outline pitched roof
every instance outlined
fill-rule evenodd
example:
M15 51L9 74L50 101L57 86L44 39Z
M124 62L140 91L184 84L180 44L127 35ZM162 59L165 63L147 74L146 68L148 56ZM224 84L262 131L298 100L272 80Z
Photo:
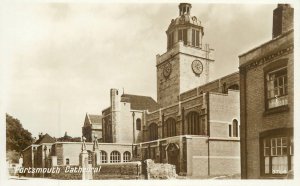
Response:
M156 101L152 98L147 96L134 95L128 94L123 94L121 97L121 102L127 102L131 103L131 109L136 110L147 110L152 111L156 110L160 108Z
M89 119L92 125L93 124L102 124L102 116L100 115L96 115L88 114Z
M46 133L45 135L44 135L33 144L51 143L55 143L55 139L51 137L51 136Z

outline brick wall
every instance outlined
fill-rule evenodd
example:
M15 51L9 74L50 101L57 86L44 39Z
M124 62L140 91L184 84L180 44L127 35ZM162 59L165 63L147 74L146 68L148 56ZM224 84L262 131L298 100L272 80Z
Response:
M248 71L246 83L246 87L247 95L246 100L247 104L246 108L247 116L247 121L248 125L247 129L247 144L248 152L247 159L248 163L247 164L249 172L248 178L256 178L260 177L260 163L259 159L260 155L259 144L259 133L263 131L270 130L274 128L287 127L293 126L292 118L293 100L292 96L293 90L289 89L289 103L291 110L290 112L283 112L275 114L269 115L264 116L265 108L265 98L264 75L263 66L262 66L259 68ZM292 86L292 70L289 65L288 72L289 72L288 77L289 81L288 84ZM290 57L288 58L292 61L293 60L292 55L281 57L282 58Z
M238 139L231 139L233 140L227 139L214 138L202 137L188 137L187 140L187 176L195 178L206 178L211 177L237 174L238 176L240 173L240 145Z
M294 113L293 109L294 105L293 101L294 95L293 81L294 77L293 70L294 72L293 63L294 63L293 50L289 48L293 45L293 32L290 32L283 35L260 46L260 47L240 56L241 91L241 136L242 144L241 142L242 172L242 178L260 178L261 165L260 164L260 154L259 135L260 133L274 129L281 128L293 128L293 117ZM265 75L264 68L271 66L283 60L287 60L288 96L288 110L275 112L276 113L268 113L265 106L266 102L265 93L266 88L265 81Z
M240 145L239 140L231 140L233 141L225 140L215 140L211 139L209 142L210 164L210 176L228 175L232 175L235 174L240 175L241 172L240 167Z

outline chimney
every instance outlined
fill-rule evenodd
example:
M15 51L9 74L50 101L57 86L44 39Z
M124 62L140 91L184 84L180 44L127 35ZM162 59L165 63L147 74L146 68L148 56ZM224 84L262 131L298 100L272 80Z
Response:
M273 23L272 38L275 38L283 34L292 29L293 29L294 11L294 9L288 4L278 4L277 8L273 10Z

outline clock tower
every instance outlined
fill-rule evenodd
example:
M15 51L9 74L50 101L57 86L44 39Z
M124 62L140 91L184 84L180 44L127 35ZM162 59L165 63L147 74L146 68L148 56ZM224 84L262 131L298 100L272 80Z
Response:
M164 54L156 56L157 78L157 100L161 107L165 107L177 103L179 100L179 95L184 92L209 82L209 65L215 61L212 57L212 51L206 43L203 47L202 40L204 33L204 29L201 24L200 20L196 17L190 15L192 6L188 3L179 3L179 15L176 19L172 19L170 24L166 32L167 36L167 50Z

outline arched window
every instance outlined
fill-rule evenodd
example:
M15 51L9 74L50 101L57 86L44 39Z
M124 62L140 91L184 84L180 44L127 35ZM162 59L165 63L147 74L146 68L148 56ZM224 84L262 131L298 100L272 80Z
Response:
M123 154L123 162L129 162L131 158L131 153L127 151L126 150Z
M192 111L194 112L192 112L188 113L187 117L188 129L188 134L195 135L205 134L205 131L202 131L204 127L200 127L200 121L199 114L200 113ZM203 124L204 126L204 123Z
M238 137L238 122L235 118L233 121L233 137Z
M166 121L167 135L166 135L167 137L176 136L176 120L173 118L168 118Z
M116 163L120 162L120 153L117 151L112 151L110 155L110 163Z
M156 123L153 123L149 125L149 139L150 141L155 140L159 139L158 138L158 127Z
M101 150L100 153L100 163L107 163L107 153L105 151Z
M136 130L141 130L141 119L139 118L137 119L136 120Z

